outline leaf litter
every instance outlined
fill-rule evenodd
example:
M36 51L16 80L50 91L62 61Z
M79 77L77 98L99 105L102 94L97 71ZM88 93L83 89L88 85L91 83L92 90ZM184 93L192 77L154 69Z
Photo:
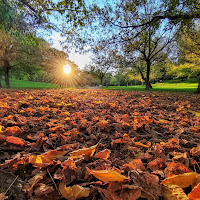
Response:
M160 93L113 91L76 89L78 90L2 90L0 97L0 185L1 189L0 199L32 199L36 200L47 199L68 199L105 200L164 199L177 200L181 199L200 200L200 119L199 114L200 104L199 95Z

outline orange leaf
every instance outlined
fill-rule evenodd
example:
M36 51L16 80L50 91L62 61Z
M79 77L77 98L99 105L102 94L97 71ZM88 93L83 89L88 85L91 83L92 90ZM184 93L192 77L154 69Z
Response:
M74 185L71 187L66 187L66 184L64 182L60 182L59 187L59 189L63 197L69 200L74 200L79 199L84 197L88 197L90 192L90 188L83 187L78 185Z
M91 170L90 173L91 174L100 180L105 182L114 181L118 181L120 182L125 180L128 179L128 178L113 170Z
M7 138L6 136L6 141L13 144L24 146L25 144L24 140L17 137L9 136Z
M91 157L94 153L96 149L97 145L93 145L95 146L91 146L90 148L85 148L74 151L69 154L71 156L76 158L81 155L83 155L87 158Z
M194 187L192 191L188 194L188 196L190 200L200 200L200 183L195 187Z
M177 185L182 188L188 187L193 184L193 183L198 176L198 174L193 172L189 173L186 173L169 177L162 181L161 184L165 184L164 185L168 184Z
M102 151L97 153L98 154L94 155L94 158L97 159L97 158L108 159L110 156L111 151L107 149L106 149Z
M9 197L5 196L5 193L0 193L0 200L4 200L8 198Z
M44 164L48 164L52 161L56 159L61 156L64 156L66 153L66 151L50 150L52 151L49 151L41 155L31 155L29 158L29 163L33 164L33 166L38 167L43 165Z
M134 145L143 147L147 148L151 147L151 142L148 142L146 145L141 143L142 142L133 142Z
M17 135L23 132L22 131L18 126L14 126L12 127L7 127L4 132L5 135Z

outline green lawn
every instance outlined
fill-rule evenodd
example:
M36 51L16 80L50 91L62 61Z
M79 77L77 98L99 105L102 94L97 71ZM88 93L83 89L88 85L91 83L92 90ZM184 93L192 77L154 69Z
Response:
M149 90L152 91L157 91L162 92L160 91L167 92L186 92L193 93L196 89L198 84L196 83L192 83L185 82L181 83L160 83L152 84L153 89ZM128 90L143 91L145 90L145 86L139 85L135 85L137 86L127 86L129 87L123 86L109 86L108 88L104 87L103 88L103 89L114 90Z
M28 88L36 89L47 88L45 89L50 88L59 88L59 85L54 84L50 83L38 82L26 81L22 80L10 79L10 87L14 89L23 89L27 88L28 90ZM2 81L2 85L5 89L5 83L6 82Z

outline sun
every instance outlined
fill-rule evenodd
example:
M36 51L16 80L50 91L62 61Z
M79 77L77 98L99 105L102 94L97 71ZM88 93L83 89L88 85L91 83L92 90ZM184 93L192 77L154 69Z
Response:
M69 64L67 64L63 66L63 69L64 73L69 74L71 72L71 68Z

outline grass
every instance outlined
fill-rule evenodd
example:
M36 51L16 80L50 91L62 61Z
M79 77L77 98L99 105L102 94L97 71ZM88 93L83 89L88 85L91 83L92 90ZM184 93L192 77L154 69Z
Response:
M190 79L192 80L187 80L183 82L179 82L176 80L171 80L167 82L161 83L152 84L153 87L154 88L149 91L168 92L182 92L193 93L196 89L198 84L194 80ZM60 86L56 84L40 82L25 81L23 80L10 79L10 85L12 89L55 89L60 88ZM129 87L123 86L109 86L108 88L104 87L103 88L103 89L114 90L128 90L141 91L145 91L145 86L140 85L136 85L134 86L127 86ZM5 89L5 84L3 80L2 83L2 85Z
M10 88L15 89L40 89L44 88L49 89L53 89L60 88L60 86L56 84L42 82L38 82L26 81L22 80L10 79ZM2 87L5 88L5 83L6 82L2 81Z
M153 89L149 90L151 91L166 92L181 92L194 93L197 88L198 83L193 83L184 82L180 83L160 83L152 84ZM104 87L103 88L103 89L114 90L128 90L141 91L145 91L145 86L140 85L136 85L134 86L127 86L129 87L123 86L109 86L108 88Z

